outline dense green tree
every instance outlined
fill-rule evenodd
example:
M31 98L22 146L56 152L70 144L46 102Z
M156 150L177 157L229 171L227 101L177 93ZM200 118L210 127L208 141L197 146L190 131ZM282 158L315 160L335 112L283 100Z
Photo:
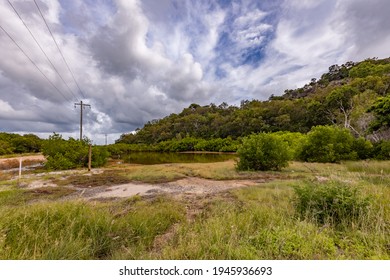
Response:
M372 107L368 109L370 113L371 111L376 117L376 119L372 122L371 126L371 130L378 130L383 127L384 128L389 128L390 126L390 94L389 96L383 97L379 97Z
M357 159L357 154L353 151L354 138L349 130L333 126L315 126L307 135L307 139L301 149L300 158L305 161L312 162L339 162L342 160Z
M257 134L254 134L243 139L243 143L238 150L239 160L237 163L237 170L259 170L263 171L270 170L279 170L288 165L289 155L289 151L288 144L278 135L270 133L261 133Z

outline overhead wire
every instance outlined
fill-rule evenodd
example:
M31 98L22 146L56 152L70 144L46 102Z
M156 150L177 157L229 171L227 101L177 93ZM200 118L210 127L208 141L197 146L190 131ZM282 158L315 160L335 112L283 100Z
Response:
M37 44L41 51L45 56L48 62L49 62L53 69L55 71L66 86L75 99L77 100L77 98L76 96L70 88L69 86L64 79L50 59L37 40L30 29L22 18L21 16L12 3L8 0L9 5L13 8L14 11L28 31L34 40L36 44Z
M4 30L3 31L11 40L19 49L28 59L37 69L46 79L57 91L66 101L70 102L72 101L68 99L54 84L54 83L50 81L50 80L47 76L38 66L23 49L9 33L0 25L0 29Z
M67 62L52 32L39 6L36 1L37 0L34 0L34 2L39 12L39 13L43 20L54 42L67 68L71 74L72 77L76 85L77 86L82 97L85 98L85 96L82 91L74 76L74 75Z

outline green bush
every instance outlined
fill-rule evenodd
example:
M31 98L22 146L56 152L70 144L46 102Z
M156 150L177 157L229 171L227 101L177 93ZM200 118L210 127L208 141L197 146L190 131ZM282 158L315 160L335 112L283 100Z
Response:
M92 146L92 151L91 166L95 168L96 167L104 166L107 162L107 160L110 154L109 153L106 147L102 146L94 146L93 148Z
M373 148L372 157L378 160L390 160L390 141L381 141L376 143L375 143Z
M72 138L68 140L64 140L61 135L55 133L44 142L42 146L42 151L47 160L45 167L50 170L63 170L88 166L89 141L86 139L79 141ZM92 161L91 163L92 167L98 167L105 164L109 154L105 147L95 147L92 148Z
M268 133L262 133L258 134L254 134L243 139L243 143L238 150L239 160L237 164L237 170L260 170L264 171L269 170L279 170L288 165L289 155L289 150L288 146L279 135Z
M352 149L356 152L358 159L367 159L371 157L373 150L373 145L370 141L366 140L362 137L358 137L360 138L355 139L352 145Z
M290 159L294 160L298 159L301 152L302 147L306 140L306 135L298 132L293 132L279 131L281 132L276 132L275 134L280 136L283 141L288 145L289 155Z
M295 186L294 189L295 194L294 203L295 210L301 219L308 219L322 225L328 224L334 226L349 226L353 224L357 225L362 221L369 208L371 203L370 199L359 194L358 190L344 183L336 182L329 182L325 184L315 183L308 183L302 186Z
M5 155L13 153L13 150L10 143L6 141L0 140L0 155Z
M234 140L231 140L233 139L229 137L227 138L218 138L206 140L207 139L202 139L198 141L194 148L197 151L201 151L220 152L233 152L237 151L238 145L237 146L238 141Z
M307 141L303 144L299 158L308 162L339 162L342 160L348 160L357 159L358 155L353 149L353 145L355 140L349 130L332 126L317 126L312 128L310 132L307 135Z
M35 153L41 151L42 140L37 136L32 134L28 134L22 135L10 133L0 132L0 155L18 153Z
M71 169L77 167L77 164L73 162L66 157L62 154L60 153L58 153L53 156L48 157L46 163L45 162L45 167L50 170L64 170Z

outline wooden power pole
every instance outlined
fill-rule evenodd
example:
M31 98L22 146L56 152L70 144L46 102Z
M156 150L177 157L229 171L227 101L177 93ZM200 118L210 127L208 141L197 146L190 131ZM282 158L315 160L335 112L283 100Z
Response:
M92 146L90 143L89 147L88 160L88 171L91 171L92 153Z
M80 106L80 139L78 140L82 141L82 131L83 115L83 109L84 107L88 107L91 108L91 105L87 104L84 104L83 101L80 101L80 103L75 103L74 105L76 109L76 106Z

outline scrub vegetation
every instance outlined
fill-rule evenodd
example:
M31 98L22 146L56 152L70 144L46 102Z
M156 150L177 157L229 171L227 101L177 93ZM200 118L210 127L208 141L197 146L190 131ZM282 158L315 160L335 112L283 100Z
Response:
M254 181L253 186L208 194L185 194L177 196L162 195L136 196L119 199L84 200L73 195L65 186L79 183L79 187L90 185L80 180L80 175L71 175L66 179L60 179L65 175L55 174L47 177L48 182L63 181L63 185L38 189L18 188L23 182L2 178L0 194L0 259L7 259L390 259L390 200L389 177L390 161L374 162L368 161L333 163L312 163L294 162L279 171L258 171L244 172L236 170L234 161L213 163L146 165L124 165L107 167L95 177L96 186L106 185L110 178L122 178L120 182L136 180L158 184L178 179L174 177L168 178L163 174L176 173L178 178L192 176L221 180L267 178L261 184ZM150 173L142 172L151 169Z

